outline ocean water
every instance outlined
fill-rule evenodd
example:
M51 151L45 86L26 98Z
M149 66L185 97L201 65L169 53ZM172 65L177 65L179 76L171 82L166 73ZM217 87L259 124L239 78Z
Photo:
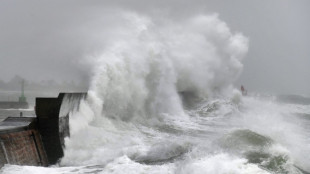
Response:
M233 85L242 72L243 66L242 62L248 50L248 39L240 33L232 32L226 23L220 20L217 15L199 15L180 21L161 20L139 14L130 12L113 16L114 23L108 26L104 32L109 34L105 36L106 46L102 52L87 58L93 68L93 75L87 96L84 100L71 102L80 102L79 109L71 112L69 117L70 137L65 139L64 157L54 166L44 167L5 165L0 172L7 174L33 174L37 173L64 174L92 173L101 174L145 173L156 174L237 174L307 174L310 170L310 124L310 105L306 103L292 102L277 97L255 94L244 96Z
M28 174L39 173L64 174L87 173L188 173L231 173L236 174L245 173L249 174L270 173L305 174L310 168L310 130L310 105L306 105L282 103L278 101L273 97L246 96L240 98L239 104L231 100L219 99L200 101L194 106L185 110L187 117L178 118L166 116L161 118L161 124L132 121L126 121L114 119L97 118L82 129L76 130L66 142L65 156L58 165L47 167L42 167L7 165L1 169L1 173L15 174L19 173ZM85 108L85 100L80 106Z

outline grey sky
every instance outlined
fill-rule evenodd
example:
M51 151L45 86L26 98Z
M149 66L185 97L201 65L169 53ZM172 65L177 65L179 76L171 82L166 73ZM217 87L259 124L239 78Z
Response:
M244 62L244 71L236 85L244 84L251 91L278 93L294 93L310 95L310 48L310 19L310 0L208 0L196 0L192 1L182 0L173 0L167 1L161 0L153 1L139 0L93 1L72 0L60 1L34 0L0 0L0 79L8 80L16 74L31 80L39 81L43 79L74 80L87 81L90 73L89 66L81 61L83 57L95 54L95 50L102 47L103 42L100 33L105 31L105 16L122 9L135 11L155 17L166 17L178 20L194 14L203 13L207 14L218 13L221 20L226 22L233 32L241 32L250 39L250 47L249 52Z

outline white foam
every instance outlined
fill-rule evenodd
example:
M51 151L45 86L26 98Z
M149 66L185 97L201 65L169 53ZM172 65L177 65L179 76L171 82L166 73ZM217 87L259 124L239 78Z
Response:
M71 173L75 173L72 171L84 171L82 170L79 170L83 168L84 167L65 167L61 168L57 167L51 167L47 168L45 167L27 166L9 165L5 165L0 171L1 173L6 174L43 174L41 173L48 174L56 174ZM85 173L87 170L84 170Z
M302 166L303 170L310 170L310 165L306 162L310 161L310 156L305 154L310 154L309 139L306 138L310 135L306 131L301 125L303 120L302 120L295 115L296 111L300 111L304 112L306 110L300 109L304 107L300 105L285 104L281 104L269 99L265 99L253 97L243 99L243 104L246 108L245 112L241 112L241 120L242 126L254 131L258 133L272 138L277 143L281 145L276 148L271 148L275 151L272 153L278 153L280 152L288 156L292 163L298 166Z
M129 157L124 156L114 160L114 161L108 164L101 173L104 174L104 173L119 174L123 174L124 172L130 174L141 174L145 173L154 174L164 174L162 173L169 174L174 174L175 172L175 168L174 164L170 164L158 165L152 165L152 166L140 164L133 161L128 158Z
M181 164L178 169L176 173L185 174L203 174L207 173L218 174L227 174L225 173L234 174L271 174L267 171L263 170L256 165L252 164L248 164L246 159L239 158L230 156L231 155L225 154L219 154L211 156L205 157L198 159L193 160L186 164Z

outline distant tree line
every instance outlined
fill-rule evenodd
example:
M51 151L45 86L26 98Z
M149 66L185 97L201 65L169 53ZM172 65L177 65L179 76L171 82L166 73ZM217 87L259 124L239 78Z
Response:
M27 80L20 76L17 75L7 82L0 80L0 90L3 91L17 91L21 90L21 84L24 79L25 85L25 91L82 91L80 92L86 91L88 87L87 83L83 84L74 82L73 80L69 81L57 82L53 80L44 80L39 82L35 82Z

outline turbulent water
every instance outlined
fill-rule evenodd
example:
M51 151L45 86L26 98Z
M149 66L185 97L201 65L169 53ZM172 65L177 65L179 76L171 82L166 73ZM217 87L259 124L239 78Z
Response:
M234 89L233 84L242 71L242 60L248 49L248 39L241 34L233 34L224 22L218 19L217 15L206 16L200 15L178 22L166 20L158 21L148 17L130 13L126 13L113 19L120 21L116 26L112 26L107 37L107 46L102 53L88 59L94 62L94 75L87 97L80 102L79 110L70 113L70 137L65 140L64 156L57 165L49 167L39 167L7 165L1 169L2 173L14 174L53 173L65 174L86 173L151 173L198 174L202 173L219 174L263 174L272 173L303 174L310 170L310 105L282 102L271 96L261 96L257 95L241 96L240 92Z

